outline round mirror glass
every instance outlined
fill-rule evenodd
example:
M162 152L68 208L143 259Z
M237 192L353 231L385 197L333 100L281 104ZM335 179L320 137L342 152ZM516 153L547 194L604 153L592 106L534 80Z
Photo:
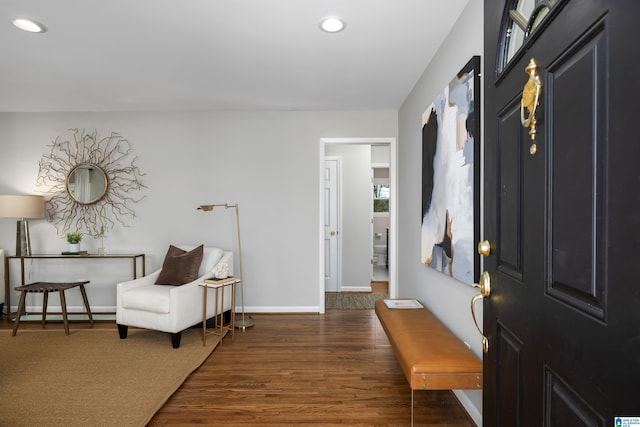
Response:
M106 192L108 184L107 178L105 172L97 165L89 163L81 163L72 169L67 176L66 183L66 189L70 197L79 204L92 204L102 199Z

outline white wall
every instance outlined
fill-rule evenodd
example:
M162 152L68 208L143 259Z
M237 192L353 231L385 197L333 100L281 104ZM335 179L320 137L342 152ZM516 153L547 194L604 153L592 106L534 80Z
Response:
M423 303L461 339L470 344L474 353L482 357L481 340L470 313L470 299L477 293L475 289L423 265L420 261L421 187L421 115L438 93L468 61L473 55L483 55L483 1L471 1L402 106L399 112L398 149L399 162L398 173L399 180L398 255L398 281L399 297L417 298ZM456 391L457 396L477 423L481 425L482 401L482 391ZM476 313L481 323L482 315L482 304L478 302Z
M319 267L319 140L323 137L396 137L397 113L393 111L346 112L312 112L77 113L0 113L0 194L34 194L39 161L53 140L73 127L97 129L100 136L116 130L131 142L147 186L145 199L136 206L136 217L126 229L119 228L107 234L105 245L108 252L143 252L147 254L147 272L159 269L169 243L178 243L215 245L235 250L235 226L232 210L207 213L195 210L202 203L239 203L243 240L246 310L252 312L318 312L320 308L318 287ZM77 269L78 263L63 267L45 267L42 260L33 263L34 272L28 279L39 280L38 271L87 278L92 281L87 290L92 305L107 308L115 306L114 284L131 274L129 264L106 262ZM40 220L31 222L33 253L66 251L66 243L51 224ZM0 247L13 255L15 246L15 220L0 218ZM93 252L100 246L99 241L89 238L83 241L83 248ZM17 284L18 262L11 266L12 286ZM17 295L14 291L11 304L16 307ZM69 296L69 306L80 303Z
M389 165L390 159L390 147L387 145L371 145L371 163L378 164L384 164Z
M363 144L328 144L325 148L325 154L329 156L339 156L341 160L340 180L341 232L341 270L340 291L365 291L370 290L371 274L371 241L372 195L371 172L371 146Z

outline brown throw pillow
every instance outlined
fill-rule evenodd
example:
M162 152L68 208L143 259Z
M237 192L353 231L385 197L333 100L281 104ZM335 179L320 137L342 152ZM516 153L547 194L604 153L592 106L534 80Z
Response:
M155 283L161 285L173 285L177 286L192 282L198 278L198 272L203 256L203 244L188 252L174 246L170 245L164 260L162 269Z

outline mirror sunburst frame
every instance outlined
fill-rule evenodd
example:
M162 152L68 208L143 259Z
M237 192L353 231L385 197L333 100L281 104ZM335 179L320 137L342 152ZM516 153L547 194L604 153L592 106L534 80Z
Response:
M58 234L63 235L69 231L78 231L95 237L103 235L117 225L127 226L126 220L135 218L134 205L144 198L140 193L145 186L142 180L144 175L136 164L137 156L133 155L131 144L119 134L114 132L105 137L98 137L97 131L88 134L84 129L70 129L71 137L58 136L52 143L49 152L40 159L38 176L36 184L45 195L45 206L48 220L56 227ZM94 168L98 171L95 176L102 177L102 182L92 184L90 180L94 173L87 173L83 185L89 188L96 185L101 186L99 197L91 197L87 199L78 196L81 184L79 170L85 168Z

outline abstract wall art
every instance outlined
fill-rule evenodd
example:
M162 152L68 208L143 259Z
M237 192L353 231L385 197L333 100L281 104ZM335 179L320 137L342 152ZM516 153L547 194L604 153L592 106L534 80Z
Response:
M424 264L465 283L473 284L479 273L479 257L476 253L475 246L479 239L480 131L480 56L474 56L438 95L422 115L422 193L421 260Z

